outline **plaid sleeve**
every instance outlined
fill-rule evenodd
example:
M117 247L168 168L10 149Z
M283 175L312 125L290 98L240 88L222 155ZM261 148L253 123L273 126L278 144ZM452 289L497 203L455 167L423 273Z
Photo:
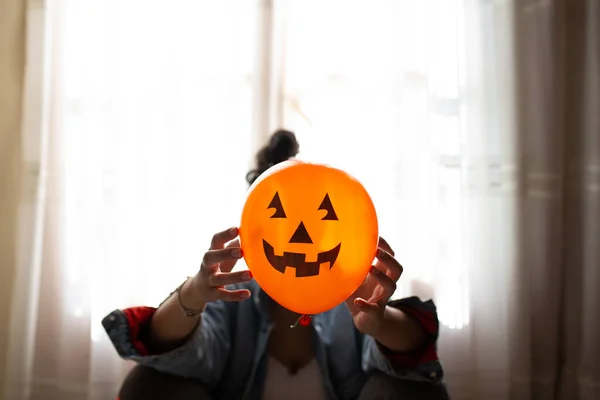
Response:
M133 307L122 310L126 319L129 330L129 336L130 342L141 356L151 355L144 340L147 336L147 332L149 331L151 319L157 308L149 307Z
M379 345L379 347L382 352L395 368L402 369L419 369L423 367L427 367L430 376L439 379L443 376L437 353L437 341L439 333L439 323L435 304L431 300L423 302L417 297L410 297L392 301L388 305L401 310L411 317L418 321L426 333L427 337L425 341L419 349L411 352L396 352Z
M115 310L103 319L102 323L116 349L120 356L125 358L134 357L142 357L151 355L145 340L150 327L150 322L157 308L151 307L134 307L121 310Z
M229 305L229 310L224 302L219 301L209 304L204 311L200 323L181 346L163 353L155 353L148 346L147 338L150 331L150 324L156 309L149 307L136 307L113 311L103 319L102 324L119 356L137 363L172 375L198 379L209 388L217 384L224 369L227 361L230 348L230 311L236 304Z

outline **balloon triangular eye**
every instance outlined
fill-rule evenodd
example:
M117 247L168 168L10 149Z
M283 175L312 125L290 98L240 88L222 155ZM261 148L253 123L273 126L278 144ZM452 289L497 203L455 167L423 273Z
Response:
M326 194L325 197L322 202L318 209L319 210L326 210L327 214L321 219L324 220L338 220L338 218L336 214L328 194Z
M286 215L281 202L278 192L276 192L273 198L269 204L267 208L268 209L275 208L275 213L269 218L286 218Z

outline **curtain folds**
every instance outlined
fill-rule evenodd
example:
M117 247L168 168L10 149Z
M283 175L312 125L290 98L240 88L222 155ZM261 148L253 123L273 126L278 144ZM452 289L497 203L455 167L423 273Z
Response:
M10 131L1 143L21 142L18 183L0 186L2 199L14 212L17 228L2 227L3 243L14 243L15 259L2 255L16 273L11 295L4 399L113 399L130 364L118 359L99 323L113 309L142 304L155 306L187 276L193 274L213 232L238 223L246 186L244 177L254 153L273 129L283 127L297 132L302 158L336 164L357 176L371 193L379 213L381 234L392 244L405 270L396 296L417 295L437 301L442 329L439 348L450 391L454 400L594 400L600 398L600 321L600 64L600 3L596 0L497 1L317 0L204 1L180 0L172 2L71 0L27 2L27 57L21 130ZM2 158L3 168L15 159Z

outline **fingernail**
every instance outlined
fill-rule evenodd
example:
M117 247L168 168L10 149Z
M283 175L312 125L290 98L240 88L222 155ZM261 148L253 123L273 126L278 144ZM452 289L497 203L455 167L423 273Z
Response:
M243 274L242 275L242 279L247 280L253 279L252 278L252 276L250 272L248 271Z
M373 273L379 273L379 271L376 267L372 266L371 265L370 272Z
M243 292L241 296L241 297L246 299L250 297L251 293L247 292Z
M239 248L235 248L231 250L231 255L234 257L241 257L241 249Z
M230 227L229 233L232 235L237 235L238 228L236 227L232 227L231 229Z
M253 277L253 275L251 271L247 271L247 273L249 277L249 279L252 279Z

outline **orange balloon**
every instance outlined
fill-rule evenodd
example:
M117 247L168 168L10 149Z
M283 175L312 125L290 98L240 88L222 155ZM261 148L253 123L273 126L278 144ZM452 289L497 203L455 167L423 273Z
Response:
M342 303L361 285L369 271L376 254L378 242L378 225L376 212L372 200L363 186L353 177L341 170L328 166L297 161L287 161L271 168L260 176L250 188L243 210L240 231L240 241L246 263L260 287L279 304L296 313L312 315L326 311Z

